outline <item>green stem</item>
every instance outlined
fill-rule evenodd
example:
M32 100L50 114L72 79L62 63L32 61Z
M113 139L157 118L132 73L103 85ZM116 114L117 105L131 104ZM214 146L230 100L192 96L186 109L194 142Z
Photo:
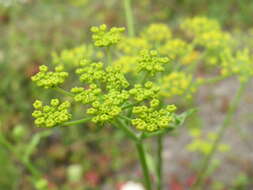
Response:
M157 186L157 190L162 190L163 184L163 174L162 176L163 170L162 171L163 165L163 161L162 157L163 145L163 135L159 135L157 138L157 179L158 181Z
M112 59L110 49L110 47L106 47L106 51L107 61L107 65L113 64L112 63Z
M33 176L37 177L41 177L41 175L39 171L28 161L24 160L20 157L20 154L16 152L15 146L14 146L10 143L9 142L1 133L0 135L0 143L4 145L20 162L28 169Z
M122 120L117 118L116 120L117 124L114 126L118 127L119 126L119 128L123 130L127 135L128 137L135 141L138 141L139 139L135 133L130 129L129 128ZM118 123L119 125L117 125Z
M149 173L149 169L148 169L146 157L144 149L142 142L143 141L138 141L140 142L136 142L136 146L138 153L139 159L141 163L144 179L144 183L146 188L144 189L148 190L152 190L151 182Z
M201 85L212 84L218 82L227 78L227 76L218 76L216 77L207 79L202 82Z
M78 120L73 121L65 122L58 126L68 126L82 124L87 122L91 120L93 118L89 117L86 117L86 118Z
M195 183L192 187L192 189L197 190L201 189L202 185L204 182L208 168L217 149L224 135L227 128L229 127L235 112L240 102L241 97L246 88L246 83L241 83L239 88L236 93L236 94L229 107L228 111L222 124L218 132L218 135L214 142L213 142L210 153L206 156L200 169L199 174Z
M131 5L131 1L133 0L124 0L124 7L126 18L127 25L128 31L128 33L130 37L134 37L135 35L134 25L134 21Z
M165 128L167 129L162 129L154 132L146 133L142 136L142 139L145 139L150 138L156 136L162 135L167 133L175 129L173 128Z
M56 91L67 96L74 97L75 95L70 92L67 91L59 87L57 87L53 89L57 90Z

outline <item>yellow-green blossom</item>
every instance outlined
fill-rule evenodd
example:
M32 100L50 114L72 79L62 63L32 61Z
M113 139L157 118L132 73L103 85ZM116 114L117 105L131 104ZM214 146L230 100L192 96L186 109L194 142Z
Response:
M142 37L154 43L160 43L167 40L171 38L172 35L171 30L166 24L158 23L154 23L156 24L152 24L145 29L142 33Z
M129 98L129 96L128 92L124 90L122 91L111 90L108 94L106 94L99 98L91 104L92 107L88 109L87 110L87 114L92 115L93 115L92 122L97 123L103 123L111 120L120 114L122 110L121 107L125 101Z
M134 88L130 89L129 92L130 95L133 96L134 100L140 102L144 100L156 98L160 89L160 88L156 86L151 82L149 81L145 83L144 86L140 84L138 84L134 85Z
M159 100L155 99L154 99L150 101L150 107L144 106L137 106L133 107L133 109L132 113L136 115L136 119L132 119L132 123L136 128L137 129L142 131L153 132L158 130L167 128L172 127L175 121L175 117L174 112L176 110L176 106L172 105L168 105L166 108L158 109L159 104L160 104Z
M55 71L54 72L48 71L48 67L44 65L43 65L39 67L39 72L31 78L37 85L46 88L55 87L63 83L68 76L68 73L63 71L64 67L61 65L55 67Z
M140 56L138 58L138 65L137 70L140 71L145 71L151 74L151 75L155 75L157 72L161 72L165 70L165 65L169 63L169 61L170 61L168 57L161 57L159 56L157 51L153 50L149 51L150 50L143 50L140 52Z
M91 28L91 32L93 33L92 38L94 42L94 45L98 47L108 47L117 44L121 39L122 34L125 30L126 29L122 27L120 28L114 27L109 30L108 32L107 28L108 27L104 24L97 27L95 27L95 26Z
M253 56L250 55L249 49L245 49L241 51L237 51L234 55L233 52L229 49L227 49L222 55L221 60L222 58L221 70L221 74L225 76L237 75L238 76L240 81L243 82L249 80L249 78L253 76Z
M103 70L103 65L105 65L101 62L93 62L89 60L85 59L84 59L80 62L80 66L77 70L76 68L76 74L80 75L80 77L79 77L81 82L86 82L90 84L96 81L103 80L105 73L104 68Z
M121 57L113 62L112 65L118 67L122 69L120 70L124 73L128 73L131 72L133 74L137 74L133 72L136 70L137 62L138 57L136 56L121 56Z
M61 51L59 55L55 52L52 53L53 63L56 64L61 64L71 66L78 66L81 60L85 58L87 59L91 58L93 53L93 48L90 46L86 45L82 45L74 48Z
M146 38L136 37L126 37L124 36L121 41L117 44L117 49L123 53L127 55L136 55L140 50L145 49L149 49L150 47L150 46Z
M197 152L201 154L207 155L210 154L213 144L217 137L217 133L210 132L205 135L204 135L200 129L194 128L195 129L191 129L189 135L193 138L191 143L189 143L186 147L188 151L193 152ZM221 152L226 152L230 150L230 146L226 144L221 143L220 145L219 143L218 150Z
M100 94L102 90L99 88L98 88L96 84L91 84L88 89L84 89L83 87L75 87L71 89L71 91L74 95L75 93L74 100L78 102L82 102L84 104L88 104L93 102L97 100L99 95Z
M183 72L173 72L168 75L162 78L161 87L161 95L165 96L166 97L171 97L182 96L187 98L191 98L192 94L192 93L196 91L196 88L194 84L193 86L193 80L191 75Z
M42 102L38 100L35 101L33 105L35 109L35 110L32 114L32 115L35 119L35 124L39 127L48 127L48 128L56 126L61 124L71 119L71 115L68 111L69 106L70 108L70 103L67 101L66 101L62 103L57 99L52 99L50 103L50 105L47 105L43 106Z
M180 58L188 54L192 51L192 46L186 42L180 39L173 39L169 40L163 45L158 49L158 52L163 55L166 55L172 59Z
M192 35L197 36L204 33L212 31L218 31L220 30L220 26L218 22L216 20L207 18L205 17L194 17L192 18L188 18L182 21L181 26L182 30L188 32L186 33L190 33Z

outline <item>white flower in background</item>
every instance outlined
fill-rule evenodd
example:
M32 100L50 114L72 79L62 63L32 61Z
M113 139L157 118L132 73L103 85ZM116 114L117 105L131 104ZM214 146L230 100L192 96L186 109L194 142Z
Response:
M130 181L126 183L122 186L121 190L145 190L143 186L139 183L134 182Z

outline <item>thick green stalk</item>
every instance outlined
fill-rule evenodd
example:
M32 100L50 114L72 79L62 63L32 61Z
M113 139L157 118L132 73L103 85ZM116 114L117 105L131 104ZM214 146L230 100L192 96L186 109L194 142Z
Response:
M159 135L157 138L157 190L162 190L163 184L163 169L162 171L163 165L163 161L162 157L163 149L163 135Z
M106 52L107 60L107 64L105 65L111 65L112 64L112 60L111 49L110 47L106 47Z
M79 120L77 120L67 122L65 122L58 126L68 126L82 124L87 122L91 120L91 117L87 117Z
M70 92L67 91L59 87L54 88L56 91L62 94L67 96L74 97L75 95Z
M124 0L123 3L124 1L124 6L126 19L127 25L128 33L130 37L134 37L135 35L134 24L134 20L132 11L131 4L132 0Z
M129 128L126 124L127 123L125 123L120 119L116 119L116 123L117 122L115 126L118 127L125 132L126 135L130 138L135 141L138 141L139 140L135 133L130 129Z
M145 188L147 190L152 190L151 180L150 177L149 170L147 164L146 156L142 141L138 141L140 142L136 142L136 146L139 158L142 168L144 180Z
M223 122L218 132L218 135L214 142L213 142L210 153L206 156L200 169L199 174L195 183L192 187L192 189L196 190L200 190L205 179L208 168L217 149L224 135L227 128L229 127L235 112L240 102L241 97L246 88L246 83L241 83L239 88L237 91L235 96L230 105L227 113Z

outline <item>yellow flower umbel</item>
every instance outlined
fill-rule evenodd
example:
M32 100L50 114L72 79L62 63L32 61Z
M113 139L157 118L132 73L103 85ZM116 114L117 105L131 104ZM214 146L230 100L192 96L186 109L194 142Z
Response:
M206 155L210 154L213 144L217 137L217 134L212 132L210 132L205 135L203 134L201 130L196 128L197 129L191 129L190 132L190 136L193 138L191 143L186 146L187 150L191 152L196 152L201 154ZM221 152L227 152L230 150L230 146L226 144L219 144L218 150Z
M116 60L112 63L114 67L115 66L121 68L121 71L125 73L130 73L131 71L131 74L137 74L135 73L134 72L137 65L137 63L138 57L136 56L121 56L120 58Z
M138 71L144 71L148 72L151 76L155 75L157 72L161 72L165 70L165 65L169 63L169 58L167 57L161 57L159 56L157 51L153 50L149 51L150 50L142 50L138 59Z
M150 101L150 107L144 106L137 106L133 108L133 113L137 116L136 118L132 120L132 124L136 127L136 129L143 131L152 132L162 129L167 129L165 128L173 127L173 125L175 121L175 117L174 113L177 107L173 105L169 105L165 108L158 109L159 104L160 104L159 100L155 99L154 99Z
M160 43L165 41L171 38L172 36L171 30L166 24L156 23L157 24L152 24L145 29L142 33L141 36L149 41L153 43Z
M170 40L169 40L163 45L158 49L158 52L163 55L167 55L169 57L174 60L180 58L178 59L182 58L192 52L193 47L191 45L184 41L180 39L172 39Z
M117 49L121 52L127 55L136 55L140 50L144 49L148 49L150 48L150 44L148 42L146 38L136 37L126 37L124 36L121 41L117 44Z
M47 105L43 106L42 102L38 100L35 101L33 105L35 109L35 110L32 114L32 115L35 119L35 124L39 127L46 127L48 128L56 126L65 122L71 119L71 114L68 113L68 108L70 107L70 103L67 101L66 101L62 103L57 99L52 99L50 103L50 105Z
M52 53L53 63L54 64L62 64L67 66L71 66L73 67L78 66L80 61L85 58L87 59L91 58L93 54L93 50L92 46L86 45L82 45L74 48L61 51L59 55L55 52Z
M207 18L205 17L195 17L191 18L188 18L184 20L183 21L180 27L181 27L182 30L187 32L191 35L196 36L212 31L218 31L220 30L220 26L218 22L216 20Z
M133 97L135 101L140 102L144 100L150 99L152 98L156 98L160 89L160 88L156 86L150 81L149 81L145 83L143 87L141 84L135 84L133 88L129 90L129 94Z
M227 49L222 55L221 74L225 76L237 75L238 76L240 81L243 82L245 82L249 80L249 78L253 76L253 56L250 55L249 49L245 49L241 51L236 52L236 55L234 55L232 51L229 49Z
M193 81L192 76L183 72L173 72L168 75L162 78L161 92L160 92L163 96L172 98L175 97L179 96L189 98L191 98L193 93L196 91L196 87L193 83Z
M114 27L107 31L107 26L104 24L98 27L92 27L91 30L92 34L93 32L92 38L94 42L94 45L98 47L109 47L116 44L121 40L122 36L122 34L125 30L126 29L122 27L120 28Z
M54 72L48 71L48 67L44 65L43 65L39 67L39 71L40 70L35 76L34 75L31 79L39 86L46 88L56 87L63 83L68 76L68 73L63 71L64 67L61 65L55 67L55 71Z
M181 28L190 34L193 38L193 39L192 43L194 47L197 46L204 48L203 53L202 51L203 56L202 57L203 59L207 64L214 65L219 63L222 52L234 45L234 41L229 33L222 31L220 26L218 22L214 20L203 17L195 17L193 18L184 20L182 24L181 23Z
M87 110L87 114L92 115L93 115L92 122L97 123L102 123L110 121L116 117L120 114L122 110L121 108L123 104L127 99L128 101L129 96L128 92L124 90L123 91L111 90L108 93L101 96L95 101L91 104L92 107L88 109Z

